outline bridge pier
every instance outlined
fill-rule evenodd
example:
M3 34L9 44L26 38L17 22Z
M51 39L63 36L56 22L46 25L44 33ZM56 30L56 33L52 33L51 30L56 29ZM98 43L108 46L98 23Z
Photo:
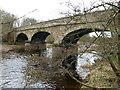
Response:
M53 46L52 49L52 58L55 59L61 59L64 55L64 48L57 45L58 46Z
M76 45L69 45L71 46L66 46L64 53L64 57L63 66L66 68L73 69L71 70L76 70L76 66L78 53L78 46ZM70 66L67 66L68 65Z
M28 51L42 51L46 49L46 45L44 44L40 44L36 43L38 44L34 43L30 43L32 42L27 40L25 42L25 50Z
M78 51L78 45L76 44L72 44L68 45L65 45L64 49L65 47L65 52L64 52L66 57L68 57L70 55L77 55Z
M27 51L31 50L31 41L26 40L25 43L25 50Z
M56 59L64 59L71 55L75 55L76 54L77 55L78 50L78 46L76 45L72 46L74 45L70 46L65 46L59 45L55 45L51 43L52 44L48 43L50 44L46 43L46 48L51 48L52 49L51 54L51 58ZM49 53L51 51L48 50L47 52Z
M78 54L78 46L76 45L69 45L71 46L67 46L64 53L65 53L65 57L63 63L62 61L62 66L70 72L71 72L74 77L78 79L80 79L79 76L76 71L77 60ZM65 77L70 77L68 73L67 74L66 72Z

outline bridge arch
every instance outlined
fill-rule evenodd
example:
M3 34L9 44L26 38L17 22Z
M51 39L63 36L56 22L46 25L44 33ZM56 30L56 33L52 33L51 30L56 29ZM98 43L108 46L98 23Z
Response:
M28 40L28 38L26 34L22 33L18 34L18 35L16 39L16 44L23 44L24 45L25 44L25 40Z
M46 39L49 34L50 36L50 33L49 32L41 31L40 32L36 32L31 38L31 43L45 43L45 39Z
M76 44L77 42L80 38L81 37L89 33L97 31L107 31L109 30L104 30L96 28L97 29L87 28L82 28L84 29L79 29L68 33L64 35L64 36L61 42L63 44Z

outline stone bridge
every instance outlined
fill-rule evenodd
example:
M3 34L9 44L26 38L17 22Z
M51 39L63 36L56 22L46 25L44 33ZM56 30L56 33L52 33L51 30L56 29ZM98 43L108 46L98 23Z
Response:
M81 14L73 16L60 18L58 19L51 20L38 23L33 25L21 27L15 29L12 33L13 35L14 33L14 42L21 42L28 41L32 43L45 43L43 42L50 43L58 44L65 43L69 43L76 44L80 37L91 32L98 31L104 31L105 29L104 25L108 22L106 20L110 15L111 11L109 10L105 11L98 11L91 13L89 13L85 15Z

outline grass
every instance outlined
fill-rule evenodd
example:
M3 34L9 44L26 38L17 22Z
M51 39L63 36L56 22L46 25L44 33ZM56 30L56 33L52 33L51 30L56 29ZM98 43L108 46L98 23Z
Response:
M91 72L89 76L88 75L88 80L87 84L93 86L97 88L117 88L118 87L117 84L117 78L111 67L107 61L105 60L99 60L95 63L96 64L91 67Z

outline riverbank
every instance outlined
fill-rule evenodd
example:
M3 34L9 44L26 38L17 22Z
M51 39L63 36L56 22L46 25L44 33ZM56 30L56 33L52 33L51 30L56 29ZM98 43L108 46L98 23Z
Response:
M19 52L23 52L25 47L22 45L10 45L4 44L0 44L0 53L6 53L10 51Z
M88 82L85 84L98 88L117 88L118 87L117 84L117 78L110 65L106 60L97 60L95 64L92 66L91 67L91 71L88 77ZM84 86L81 88L86 88Z
M111 67L109 64L106 60L96 60L96 63L93 65L91 67L89 66L89 67L87 67L86 66L82 68L90 68L91 69L91 72L90 75L88 76L88 80L87 80L88 82L86 84L88 84L89 85L97 88L116 88L117 87L117 82L116 83L117 79ZM29 64L30 67L28 70L30 70L31 67L31 65L30 65L32 63L32 66L33 68L38 68L38 71L40 71L40 67L39 66L44 66L42 68L47 69L47 70L50 71L50 75L49 76L52 76L51 74L53 74L53 73L51 73L51 71L50 70L56 71L54 70L56 66L59 66L55 64L59 64L59 60L56 60L54 61L54 60L52 60L51 61L49 60L49 63L48 63L48 60L43 60L44 58L41 60L41 57L40 57L37 55L37 56L31 56L30 60L28 62L30 62L30 64ZM10 51L17 51L17 52L21 52L24 53L24 52L22 52L24 48L23 46L20 45L6 45L4 44L2 45L0 44L0 46L1 47L0 50L1 52L4 52L6 53ZM51 67L52 64L55 66ZM57 70L59 71L62 72L62 70ZM39 64L37 64L35 62L39 63ZM54 72L57 73L58 76L58 72ZM49 67L49 70L48 70L48 67ZM36 75L39 75L39 74L36 74ZM35 76L35 75L32 75L32 76ZM35 78L40 76L37 76ZM85 87L83 86L84 89ZM43 64L43 62L45 63ZM35 64L33 65L33 63ZM45 75L48 76L48 75ZM60 69L60 67L59 68ZM40 73L42 73L40 72ZM39 65L40 64L40 65ZM46 66L46 67L45 66ZM45 67L45 68L44 67ZM32 72L33 73L33 72ZM30 73L29 73L30 74ZM55 74L56 75L56 74ZM44 76L44 75L43 75ZM54 79L54 78L53 78Z
M1 83L3 88L36 88L54 88L58 89L62 87L63 89L66 88L80 88L81 86L80 84L73 80L74 79L64 77L65 73L65 72L61 67L61 63L60 59L52 59L46 58L41 56L41 57L37 54L31 54L33 55L28 54L24 54L24 52L18 53L17 53L13 51L8 51L7 53L3 53L3 57L1 61L0 66L2 67L4 66L3 70L2 75L3 78Z
M0 44L0 52L7 52L14 49L15 45L10 45Z

